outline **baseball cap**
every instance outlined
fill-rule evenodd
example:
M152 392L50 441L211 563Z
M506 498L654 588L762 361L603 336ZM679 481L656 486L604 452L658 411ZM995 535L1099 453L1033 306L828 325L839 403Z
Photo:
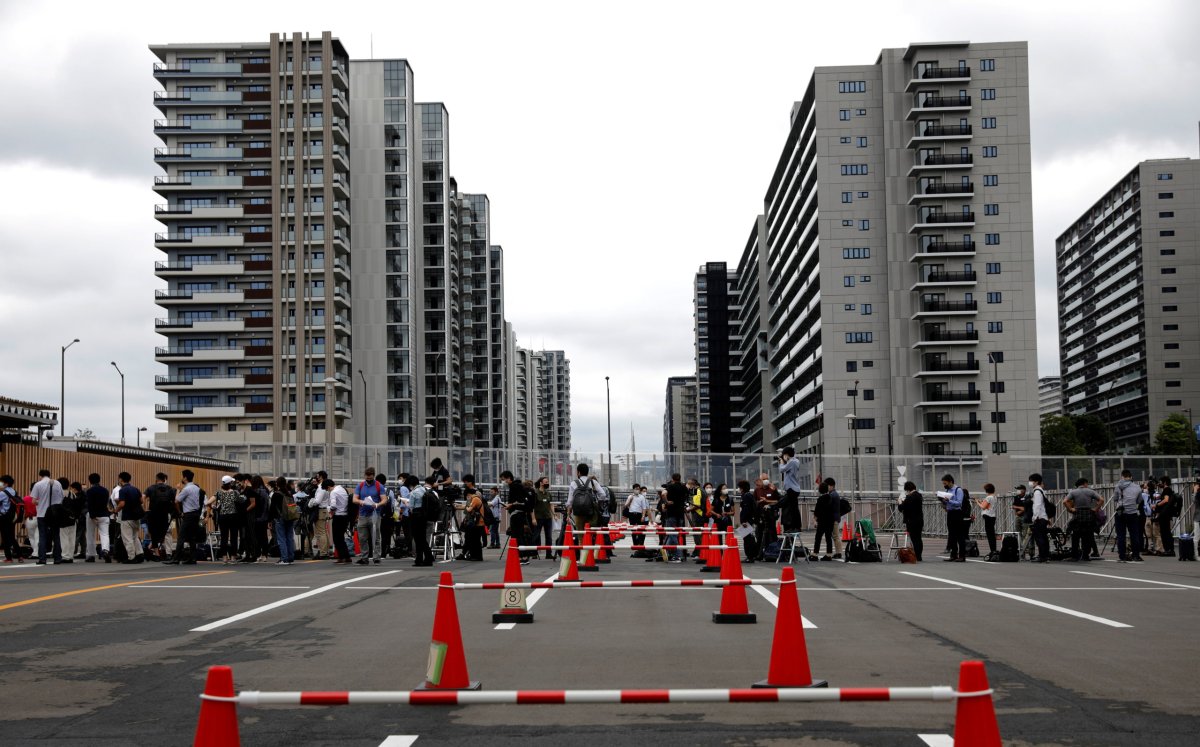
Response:
M232 483L236 480L231 476L227 475L221 478L221 482L223 485Z

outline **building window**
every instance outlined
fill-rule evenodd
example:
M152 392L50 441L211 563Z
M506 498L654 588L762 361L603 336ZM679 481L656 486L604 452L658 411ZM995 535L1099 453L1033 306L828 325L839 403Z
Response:
M999 204L985 204L985 215L999 215Z
M869 175L868 164L843 164L841 167L841 175L845 176L850 175Z
M852 421L852 430L872 430L876 427L874 418L857 418Z
M985 88L981 90L981 100L996 100L996 89L992 88Z
M1175 249L1161 249L1160 252L1160 256L1173 256L1177 253Z
M983 180L983 184L985 187L992 186L998 186L998 175L984 175Z
M870 259L870 248L864 247L843 248L843 259Z
M985 268L987 274L1001 274L1001 263L986 263Z
M841 192L841 203L852 203L853 199L853 192Z
M1173 286L1166 286L1168 287L1163 287L1162 292L1165 293L1173 293L1177 292L1177 287Z
M1176 274L1176 268L1160 268L1160 274Z
M845 335L845 343L873 343L873 332L847 332Z
M1179 350L1179 343L1164 343L1164 350Z
M867 361L862 361L862 367L865 368L872 368L873 366L873 361L869 360L865 360Z
M1163 331L1178 331L1178 324L1163 324Z
M1173 230L1159 230L1159 237L1175 237L1175 231Z
M863 275L859 277L859 282L862 283L867 283L871 282L871 276L869 275Z
M856 112L856 116L866 116L867 114L867 110L865 109L857 109Z
M1007 442L993 442L992 445L993 453L1007 453Z
M982 129L995 129L997 125L997 117L983 117L981 120L981 125Z
M982 156L985 158L992 158L997 157L998 153L998 146L984 146L982 149Z
M1166 400L1166 407L1177 407L1182 405L1182 400Z
M1001 411L999 412L991 412L991 423L1006 423L1006 412Z
M859 226L859 230L864 231L869 230L870 226L870 222L868 219L860 220Z
M995 71L995 58L985 58L980 60L980 71Z
M1181 387L1181 381L1175 380L1169 380L1165 382L1166 387L1171 388L1176 388Z
M993 381L989 383L989 393L996 394L1005 392L1005 382L1001 381Z
M869 192L865 191L861 191L857 194L860 199L864 199L869 198Z
M988 322L988 333L1003 333L1003 323L999 321Z
M183 433L191 433L214 432L215 428L212 424L184 424L181 429Z
M849 303L851 304L844 304L844 311L854 311L856 308L856 304Z
M851 219L843 219L842 222L842 226L845 227L853 227L853 220Z
M1173 199L1173 192L1161 192L1157 194L1159 199Z
M843 287L854 287L855 283L855 275L848 275L843 277Z
M866 81L839 81L839 93L862 93L866 92Z
M999 245L1000 241L1000 234L996 233L989 233L985 235L985 245Z
M851 144L852 140L851 136L840 137L839 144Z
M1161 219L1168 219L1174 217L1174 213L1175 212L1171 211L1158 212L1158 217Z
M856 143L857 147L863 148L868 146L868 138L864 136L858 136Z
M857 371L857 361L846 361L846 371L852 373Z
M839 111L839 120L846 121L850 120L850 109L843 109Z
M987 303L992 304L997 304L1002 302L1002 292L987 292Z
M1180 368L1181 363L1177 362L1165 362L1164 365L1165 368L1176 369Z
M263 423L253 423L249 425L251 431L260 432L266 432L269 428L269 424Z
M872 304L865 303L861 305L861 315L872 315Z
M873 389L863 389L863 397L864 401L871 401L875 399L874 394L875 394Z
M1168 181L1173 179L1173 173L1158 173L1157 176L1157 180L1162 181Z

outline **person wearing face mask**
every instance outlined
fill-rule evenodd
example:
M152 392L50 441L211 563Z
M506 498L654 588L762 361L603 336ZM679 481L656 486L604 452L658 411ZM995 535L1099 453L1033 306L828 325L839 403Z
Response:
M733 505L726 483L719 483L714 490L710 505L711 515L714 520L716 528L720 531L722 539L726 529L732 527Z
M1035 562L1043 563L1049 561L1049 546L1048 537L1049 517L1046 508L1046 497L1040 473L1034 473L1029 476L1029 491L1031 495L1033 504L1033 533L1039 556Z
M964 493L961 487L956 486L953 475L947 474L942 477L943 490L937 492L937 496L942 502L947 514L947 526L951 548L950 556L946 561L961 562L966 562L966 548L968 527L965 520L964 513L969 513L969 506L965 506Z
M904 486L905 493L900 502L900 507L907 534L917 561L922 561L923 545L922 533L924 521L923 498L914 482L908 481Z
M634 484L631 492L624 504L623 511L624 516L630 524L636 527L640 527L646 523L646 517L648 510L648 504L645 487L638 484ZM640 550L644 553L644 532L634 529L632 536L632 543L635 549L633 556L639 557L638 551Z

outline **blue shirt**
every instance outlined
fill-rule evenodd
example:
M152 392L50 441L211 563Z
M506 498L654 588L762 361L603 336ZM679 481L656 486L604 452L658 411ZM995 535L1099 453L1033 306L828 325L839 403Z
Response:
M359 484L356 494L359 499L365 501L368 497L376 501L374 506L365 504L360 505L359 512L360 518L371 518L375 513L376 509L380 503L381 494L379 481L373 481L369 483L365 482Z
M799 479L800 465L799 459L793 456L785 463L781 467L782 482L784 491L792 491L801 492L801 487Z
M962 488L954 485L948 492L951 494L947 501L947 510L961 510L963 507L963 502L964 498Z

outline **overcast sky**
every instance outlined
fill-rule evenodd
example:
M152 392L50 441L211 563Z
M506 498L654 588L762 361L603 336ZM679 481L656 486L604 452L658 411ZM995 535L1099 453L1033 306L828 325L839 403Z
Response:
M83 341L67 352L67 430L89 427L102 437L120 437L119 378L108 362L116 360L127 376L128 440L139 425L162 431L152 407L167 398L154 390L156 333L155 276L154 164L152 42L264 41L271 31L333 31L354 58L408 58L415 72L415 100L444 102L450 111L451 169L462 191L487 193L492 200L492 239L506 250L506 312L523 347L566 349L572 368L574 447L597 451L605 445L605 375L612 377L613 449L628 450L632 425L640 452L660 451L665 378L693 371L691 283L694 271L705 261L737 263L786 135L789 111L817 65L873 64L881 48L934 40L1029 41L1040 373L1058 373L1053 247L1055 236L1140 159L1197 156L1200 74L1195 44L1200 12L1189 2L965 3L942 7L924 2L852 3L684 2L530 3L489 2L293 3L285 16L275 3L65 3L0 1L0 44L9 62L0 81L4 114L0 119L0 335L0 394L52 404L58 402L59 347L77 336Z

